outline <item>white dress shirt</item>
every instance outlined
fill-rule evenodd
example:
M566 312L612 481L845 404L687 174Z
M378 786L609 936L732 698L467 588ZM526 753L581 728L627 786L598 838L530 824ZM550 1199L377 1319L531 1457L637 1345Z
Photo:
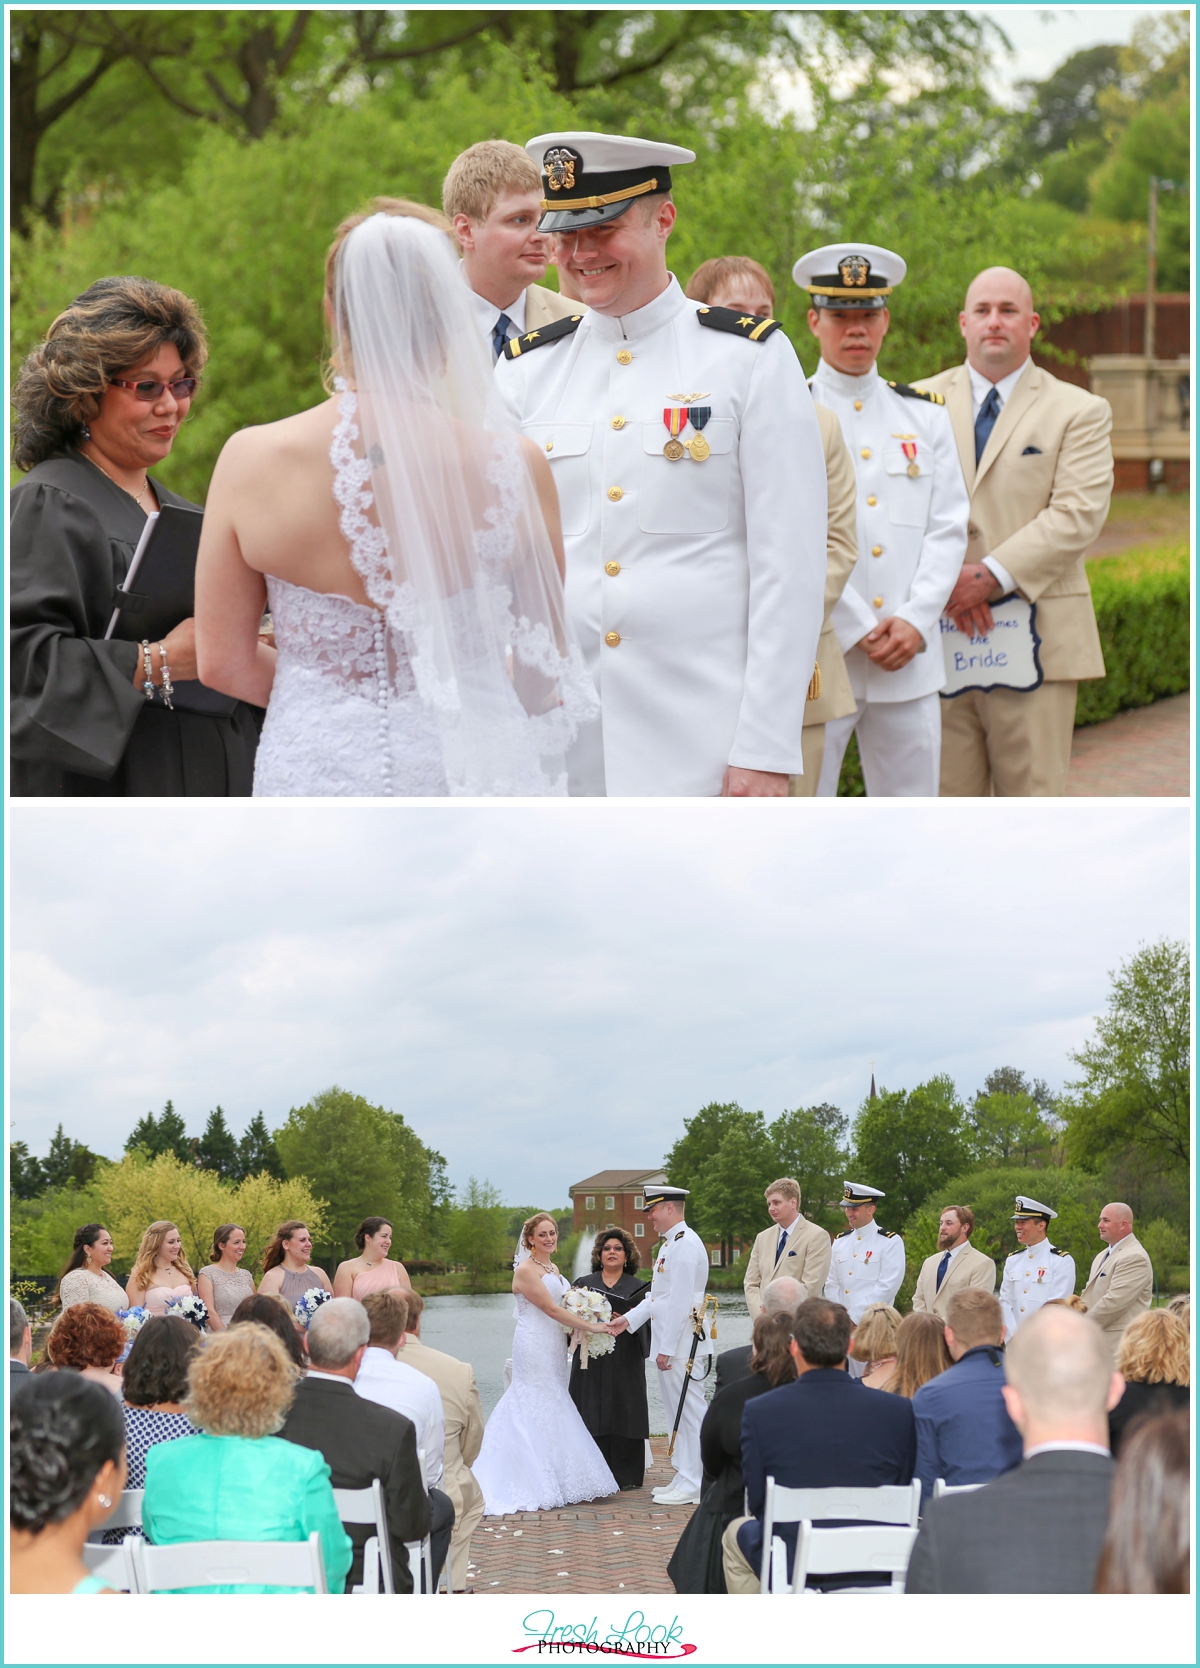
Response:
M999 399L999 409L1002 410L1018 381L1032 362L1029 357L1019 368L994 384L968 363L967 367L971 386L973 422L977 418L984 401L994 387ZM1005 594L1017 589L1016 583L1009 571L994 557L986 555L981 562L993 573Z
M426 1489L441 1486L443 1476L445 1435L443 1411L440 1394L434 1381L413 1367L399 1363L388 1349L371 1346L366 1350L354 1386L358 1394L406 1416L415 1424L417 1447L423 1454L423 1474Z
M492 348L493 334L502 312L507 316L510 322L505 335L510 338L526 333L526 291L522 289L511 306L501 309L472 289L465 275L465 271L460 262L459 270L468 291L482 335L490 352Z

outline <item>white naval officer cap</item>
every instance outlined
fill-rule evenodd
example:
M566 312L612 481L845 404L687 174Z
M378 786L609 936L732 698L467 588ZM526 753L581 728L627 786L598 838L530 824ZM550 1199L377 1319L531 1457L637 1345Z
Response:
M680 1203L690 1196L690 1190L668 1185L651 1186L643 1193L643 1210L648 1210L653 1206L661 1202Z
M546 233L565 233L614 220L626 212L636 198L653 193L662 194L672 189L670 166L694 162L697 153L686 148L630 136L583 132L565 132L540 135L526 142L525 149L542 174L542 213L537 230Z
M1052 1219L1057 1218L1057 1212L1037 1201L1024 1196L1016 1196L1015 1203L1017 1207L1010 1220L1033 1220L1040 1219L1048 1223Z
M886 306L886 297L906 277L906 263L900 256L880 246L864 243L840 243L821 247L800 257L794 265L792 275L796 284L810 293L813 307L837 310L879 310Z
M839 1203L842 1208L859 1204L870 1204L886 1196L884 1192L864 1185L845 1181L842 1199Z

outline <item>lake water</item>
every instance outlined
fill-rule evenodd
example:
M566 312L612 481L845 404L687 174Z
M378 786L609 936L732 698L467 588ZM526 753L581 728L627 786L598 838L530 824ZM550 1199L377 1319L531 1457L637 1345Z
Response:
M421 1341L473 1365L485 1415L489 1415L503 1393L505 1362L511 1356L515 1299L510 1293L473 1296L435 1296L427 1298L421 1321ZM717 1352L751 1342L752 1322L743 1296L731 1293L719 1296ZM659 1393L657 1371L652 1360L646 1363L651 1432L656 1435L668 1432L675 1413L666 1416ZM711 1371L704 1387L707 1399L711 1399L714 1383Z

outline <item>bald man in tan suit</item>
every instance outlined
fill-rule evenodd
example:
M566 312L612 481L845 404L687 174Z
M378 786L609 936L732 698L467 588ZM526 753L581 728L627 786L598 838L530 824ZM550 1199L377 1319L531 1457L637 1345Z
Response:
M1090 1317L1102 1327L1113 1351L1114 1361L1122 1333L1129 1322L1150 1308L1153 1294L1153 1270L1148 1254L1132 1232L1133 1222L1131 1208L1123 1203L1111 1203L1103 1207L1097 1229L1106 1246L1093 1260L1088 1280L1080 1295Z
M484 1431L484 1417L472 1366L421 1342L419 1336L420 1312L424 1303L411 1301L416 1294L404 1294L409 1297L410 1309L404 1344L396 1359L433 1379L442 1398L445 1428L443 1489L454 1505L455 1515L448 1560L451 1591L464 1592L467 1586L470 1538L484 1515L484 1495L469 1466L479 1455Z
M1020 275L1000 266L980 273L971 284L958 322L967 347L967 363L921 381L920 386L945 396L972 505L966 559L946 609L961 631L991 630L990 604L1014 590L1035 606L1044 681L1036 690L970 690L942 703L941 796L1062 796L1066 789L1079 680L1104 677L1105 670L1083 556L1105 523L1112 491L1111 410L1107 402L1034 366L1029 349L1040 322L1028 284Z
M824 753L825 722L850 715L857 707L842 653L830 617L857 562L856 481L853 463L836 415L826 407L816 404L828 481L827 571L824 598L824 622L817 649L817 697L806 702L802 738L803 775L790 777L789 797L815 797Z

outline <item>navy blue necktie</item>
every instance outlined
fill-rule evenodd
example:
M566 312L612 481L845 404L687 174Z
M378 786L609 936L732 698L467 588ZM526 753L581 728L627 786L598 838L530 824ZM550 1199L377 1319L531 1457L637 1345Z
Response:
M978 465L1000 411L1000 401L997 389L994 385L989 391L981 407L975 422L975 460Z
M496 323L493 328L492 341L494 355L497 361L503 352L505 344L508 338L508 329L513 322L506 313L501 312Z
M936 1281L936 1286L935 1290L939 1290L947 1270L951 1257L950 1251L946 1251L943 1255L938 1267Z
M782 1258L786 1246L787 1234L788 1230L781 1230L777 1250L777 1262Z

